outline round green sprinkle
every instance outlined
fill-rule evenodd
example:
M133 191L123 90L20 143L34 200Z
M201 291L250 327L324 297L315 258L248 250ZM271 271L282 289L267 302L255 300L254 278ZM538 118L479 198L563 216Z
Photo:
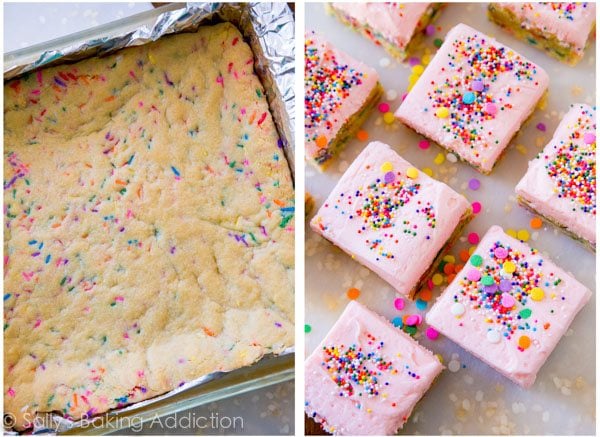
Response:
M310 325L306 324L305 325L304 329L305 333L310 333L312 331L312 327Z
M404 329L405 332L412 336L414 336L415 335L417 331L417 327L415 326L407 326L405 325L403 329Z
M438 267L438 271L442 273L444 272L444 268L447 263L446 261L442 260L439 265Z
M489 275L484 275L481 280L482 284L486 286L490 286L494 284L495 282L493 277Z
M483 261L482 257L479 255L476 254L471 257L470 261L472 265L477 267L481 265Z
M525 308L519 312L519 316L520 314L521 318L526 319L530 317L532 313L531 309L527 308Z
M440 48L443 42L442 39L438 38L436 38L433 43L436 48Z

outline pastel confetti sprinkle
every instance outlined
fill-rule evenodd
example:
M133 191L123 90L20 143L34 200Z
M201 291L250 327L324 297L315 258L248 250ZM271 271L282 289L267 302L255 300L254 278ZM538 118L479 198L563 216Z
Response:
M388 103L383 102L379 104L378 107L379 112L384 113L386 113L390 111L390 107Z
M502 306L506 308L511 308L515 305L516 301L514 297L511 294L507 293L503 293L502 295L501 302Z
M316 136L315 143L319 148L323 148L327 147L328 141L326 137L322 135L321 135L317 137Z
M487 340L491 343L495 344L500 342L502 337L501 333L494 329L489 329L486 335Z
M348 289L346 294L347 294L348 299L353 300L357 299L360 295L360 290L359 290L356 288L351 288L349 289Z
M503 270L507 273L514 273L516 270L516 266L514 262L510 261L507 261L503 263Z
M473 178L471 180L470 178L468 185L470 189L475 191L479 189L481 184L478 178Z
M483 261L483 259L480 255L476 254L474 255L472 255L470 259L470 263L474 266L478 267L482 265Z
M393 124L395 120L395 117L393 113L391 112L387 112L383 115L383 119L386 124Z
M427 308L427 304L428 305L426 301L421 299L417 299L415 303L416 308L421 311L423 311Z
M420 140L418 144L418 147L423 150L427 150L430 146L430 142L427 140Z
M480 202L476 201L472 203L472 207L474 215L475 214L479 214L481 211L482 207Z
M535 217L530 220L530 225L532 229L539 229L543 226L543 222L541 218L537 217Z
M405 303L403 299L401 298L396 298L394 301L394 306L398 311L402 311L404 309Z
M367 131L363 130L359 130L357 133L357 139L359 139L361 141L367 141L369 137L369 135Z
M413 167L409 167L407 170L407 176L412 179L414 179L418 178L418 175L419 173L417 169Z
M393 170L393 166L389 161L388 163L387 161L382 164L381 169L382 172L385 173L389 172Z
M522 230L517 231L517 239L518 239L525 242L529 240L530 236L529 232L525 229L520 229Z
M529 348L531 344L531 340L528 336L524 335L520 337L519 336L518 344L521 349L525 350Z
M544 291L541 288L537 287L535 288L533 288L530 292L530 296L532 300L536 301L540 301L544 299L545 295Z
M543 132L547 131L546 130L546 125L543 123L541 122L536 125L536 127L537 129Z
M491 103L487 103L484 108L485 112L489 115L492 116L496 115L497 111L497 107L495 104Z
M474 80L472 83L472 89L477 92L480 92L484 90L484 84L482 80Z
M524 308L519 312L519 316L523 319L528 319L532 314L532 310L528 308Z
M435 114L438 118L446 119L449 115L449 109L445 107L440 107L436 109Z
M467 239L470 244L476 244L478 243L480 239L479 235L475 232L471 232L473 233L469 233Z
M400 328L403 326L403 322L401 317L394 317L392 320L392 324L396 327Z
M406 319L405 321L405 325L409 326L413 326L418 324L419 319L418 318L416 315L409 315Z
M471 92L465 92L463 95L462 100L464 104L471 104L475 102L475 94Z
M432 327L428 327L425 333L428 339L432 340L436 340L439 336L439 332L433 328Z
M305 333L309 333L313 330L312 329L311 325L307 324L305 324L304 327L304 331Z
M440 165L444 163L445 159L446 159L444 154L442 153L438 153L434 159L434 163L437 165Z
M596 135L593 133L588 132L584 134L584 143L589 145L590 144L594 144L596 141Z
M452 315L458 318L463 316L465 312L465 308L463 304L458 302L456 302L451 306L450 310Z
M481 274L479 270L477 269L472 269L467 272L467 277L470 281L474 281L475 282L480 280L481 278Z

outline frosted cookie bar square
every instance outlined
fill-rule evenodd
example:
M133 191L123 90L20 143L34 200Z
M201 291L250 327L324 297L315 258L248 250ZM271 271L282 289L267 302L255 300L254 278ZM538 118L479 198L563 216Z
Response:
M319 168L324 169L339 150L356 132L368 116L383 93L377 72L372 68L353 58L311 31L305 35L305 74L304 79L305 119L305 147L306 159Z
M418 170L384 143L372 142L359 155L345 173L311 222L311 228L338 246L359 262L373 271L395 288L398 293L412 297L440 260L446 245L459 235L461 228L473 217L469 201L449 187Z
M343 2L339 3L326 3L327 10L342 22L360 33L376 44L382 46L386 51L399 60L405 59L410 51L411 46L418 42L419 36L436 17L442 6L442 3L408 3Z
M514 382L527 388L533 385L538 372L567 330L575 316L590 299L592 292L566 272L536 250L509 236L498 226L492 226L485 235L465 266L434 304L426 317L426 322L440 332Z
M573 104L557 128L551 140L534 160L529 162L528 170L516 187L516 192L520 203L565 230L574 237L595 250L596 236L596 109L584 104Z
M442 45L395 114L398 119L421 134L431 139L473 166L482 173L489 174L513 137L533 111L548 87L549 79L545 71L508 47L464 24L459 24L448 32Z
M588 44L594 35L595 26L596 6L594 2L531 2L527 3L490 3L488 7L488 16L491 21L497 24L510 33L534 46L543 50L551 56L570 65L575 65L580 61Z
M424 395L443 368L439 360L432 353L382 317L366 308L356 301L351 301L326 337L305 362L305 412L328 432L337 435L392 435L404 425L418 401Z

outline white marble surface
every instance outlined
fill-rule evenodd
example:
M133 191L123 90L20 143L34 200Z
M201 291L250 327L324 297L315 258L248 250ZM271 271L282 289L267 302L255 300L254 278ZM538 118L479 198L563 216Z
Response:
M162 435L167 434L199 434L282 435L293 434L294 381L276 385L203 406L147 424L139 430L130 430L118 433L134 434L138 433ZM96 26L153 8L150 3L124 3L4 3L4 51L8 52ZM230 427L227 418L232 418ZM191 419L192 426L187 425Z
M533 237L528 243L546 254L593 291L593 297L579 314L542 369L534 386L530 390L521 389L442 335L435 342L426 338L424 322L416 336L421 344L442 355L447 368L417 406L401 434L595 434L595 255L548 223L535 232L529 225L532 215L515 203L514 187L527 168L527 163L550 139L560 119L572 102L595 103L595 42L588 48L585 58L574 68L565 65L506 33L486 19L485 4L449 3L435 24L439 29L426 40L425 46L435 53L433 39L444 37L451 27L462 22L491 35L543 67L551 77L548 103L546 109L536 111L530 121L513 140L507 151L490 176L483 176L464 163L436 165L433 161L437 154L444 151L435 144L423 151L417 145L422 137L400 124L386 125L376 109L362 128L369 133L369 139L386 142L418 168L432 168L435 177L447 183L470 200L482 202L483 210L467 227L455 249L467 247L466 236L471 232L484 233L494 223L508 229L527 229ZM354 287L361 289L359 301L390 319L407 314L425 314L427 310L419 310L409 303L401 312L394 308L395 292L384 281L307 228L306 233L306 322L312 326L312 331L306 335L306 353L311 352L319 343L347 304L346 289ZM411 68L407 63L398 64L382 49L326 14L322 4L311 3L306 5L306 27L324 35L335 45L378 70L392 111L396 110L407 87ZM324 174L307 168L306 189L316 196L316 208L320 206L344 171L367 143L354 138ZM470 190L466 183L474 176L482 182L478 191ZM539 122L546 124L545 133L535 128ZM440 286L433 291L434 300L440 292Z

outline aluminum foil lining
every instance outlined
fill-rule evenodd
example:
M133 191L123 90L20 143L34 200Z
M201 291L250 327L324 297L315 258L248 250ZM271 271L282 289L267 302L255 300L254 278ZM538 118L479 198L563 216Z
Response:
M61 433L78 428L92 427L95 421L101 421L102 417L94 419L94 417L78 421L74 421L63 417L53 413L47 413L43 414L39 414L34 423L33 434L50 434ZM177 394L196 386L210 382L224 376L227 372L214 372L183 384L177 388L162 395L143 401L138 402L127 406L109 411L107 414L120 414L136 410L155 403L166 401ZM279 356L290 354L294 354L295 348L291 347L285 349ZM263 357L262 359L267 359L274 356L272 353ZM5 432L5 434L17 435L17 432ZM120 430L118 428L114 430L109 428L108 432Z
M294 174L294 121L295 117L294 62L295 49L294 36L295 28L294 17L286 3L257 3L187 3L174 10L172 5L160 8L165 10L149 25L142 25L133 30L128 29L127 23L136 17L123 18L123 31L111 30L109 37L102 34L102 27L97 36L84 40L79 40L56 50L48 50L30 62L5 67L4 79L9 80L36 69L108 54L123 48L145 44L168 34L196 31L200 25L226 21L235 24L249 43L255 55L255 69L263 85L291 172ZM209 382L222 376L223 372L215 372L189 382L163 395L111 411L111 413L120 413L137 409L162 401L192 387ZM54 414L41 415L34 427L34 433L62 432L82 426L82 421L73 421ZM294 353L294 347L285 350L281 355ZM12 54L7 54L5 58L10 58Z
M44 51L38 58L16 65L11 65L10 61L11 53L5 56L4 80L8 80L37 69L94 56L101 56L123 48L139 45L154 41L167 34L195 31L200 25L215 22L229 21L237 26L250 44L255 56L255 69L265 89L272 115L282 141L282 145L292 173L294 175L294 122L295 118L294 63L295 46L294 39L294 17L286 3L270 3L256 2L252 3L182 3L180 8L173 10L173 4L158 9L166 9L151 23L142 25L132 30L126 24L136 17L123 18L123 31L114 30L83 40L74 39L72 43L55 50Z

